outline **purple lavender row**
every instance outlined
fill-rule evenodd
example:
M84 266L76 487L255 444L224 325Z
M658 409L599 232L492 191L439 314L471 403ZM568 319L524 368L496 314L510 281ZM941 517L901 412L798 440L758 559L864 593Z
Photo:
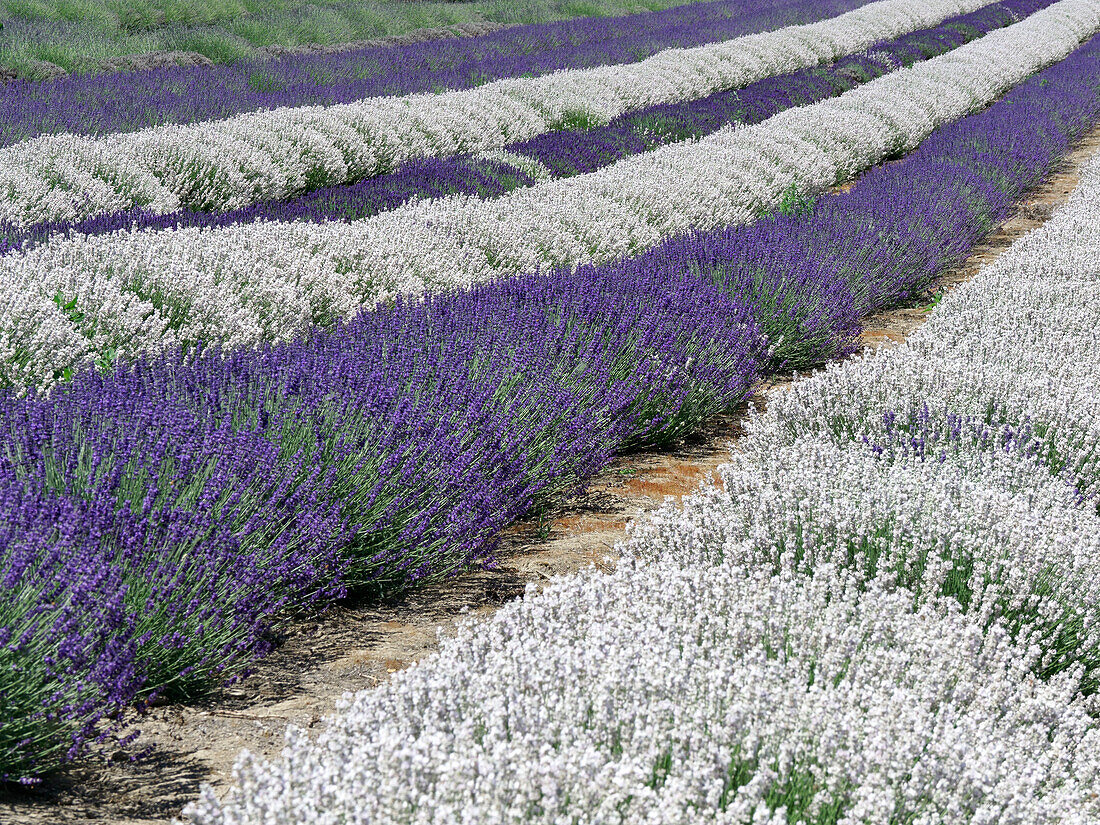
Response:
M170 67L116 75L74 76L47 82L17 81L0 86L0 147L47 133L101 134L130 131L165 123L192 123L278 107L345 103L369 97L468 88L499 78L545 74L561 69L635 62L667 48L697 46L745 35L828 18L861 6L868 0L722 0L615 18L583 19L518 27L458 41L438 40L401 47L378 47L329 55L300 56L215 67Z
M742 398L759 370L810 364L851 351L862 313L922 292L943 268L957 261L1067 149L1071 139L1100 120L1100 43L1098 37L983 112L940 129L906 159L868 173L849 191L749 226L677 238L642 256L606 266L524 277L365 313L345 325L300 342L228 354L137 360L108 374L86 371L50 395L0 395L0 589L0 774L31 777L76 754L96 737L96 722L153 690L184 698L237 671L265 648L264 633L293 607L319 604L350 589L379 592L491 560L496 531L534 502L579 484L625 444L668 439Z
M995 29L1007 26L1051 4L1054 0L1005 0L927 29L875 44L863 52L825 67L817 67L759 81L740 89L721 92L695 101L655 106L618 116L605 126L551 132L506 146L506 150L540 162L557 178L591 172L618 160L668 144L711 134L729 123L756 124L785 109L832 97L891 71L948 52ZM461 193L488 199L537 182L531 175L514 165L469 155L442 159L430 158L410 161L395 172L343 186L328 187L291 200L268 202L215 214L185 210L164 214L138 208L76 221L48 222L20 228L0 223L0 255L27 245L34 246L54 235L72 232L93 235L134 228L218 227L261 220L354 221L394 209L413 198L434 198Z
M1 399L0 418L8 458L0 459L0 495L6 527L0 547L0 654L27 669L15 682L0 668L0 776L34 776L69 754L64 749L85 739L105 712L133 701L139 686L182 698L232 673L263 651L262 631L290 600L297 608L356 588L391 589L489 560L493 534L542 497L592 474L624 440L656 438L693 422L700 409L737 403L751 387L763 342L744 305L702 278L669 283L660 273L611 273L595 282L578 275L534 277L363 315L346 326L303 342L230 355L140 362L107 377L87 372L51 398ZM59 714L54 727L42 715Z

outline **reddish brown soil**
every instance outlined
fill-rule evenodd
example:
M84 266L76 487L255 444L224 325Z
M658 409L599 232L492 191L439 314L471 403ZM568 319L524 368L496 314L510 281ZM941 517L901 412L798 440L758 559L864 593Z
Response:
M265 755L277 754L288 723L316 729L342 693L369 688L436 649L438 632L448 633L459 619L471 613L487 615L532 584L589 566L605 567L615 564L615 546L629 520L660 505L666 497L681 498L724 462L741 431L742 413L714 418L697 433L668 451L635 453L618 458L593 481L587 492L542 519L517 524L505 531L497 569L466 573L448 582L425 587L389 604L340 604L318 619L293 627L278 650L259 663L253 675L201 703L154 708L142 724L142 742L155 748L151 758L132 764L122 752L109 764L88 762L68 768L36 790L0 800L0 824L17 825L88 822L159 823L177 814L204 781L224 788L235 756L243 746ZM950 289L968 278L1025 232L1039 225L1078 183L1081 163L1100 148L1100 127L1083 139L1061 168L1023 202L962 265L942 278L940 289ZM930 306L895 309L869 317L863 339L866 347L894 346L927 317ZM770 394L790 384L791 376L777 376L749 399L761 406Z

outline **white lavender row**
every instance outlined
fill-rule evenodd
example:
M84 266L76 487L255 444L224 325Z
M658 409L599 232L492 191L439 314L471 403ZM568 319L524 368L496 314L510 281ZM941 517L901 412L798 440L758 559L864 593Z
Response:
M1034 71L1061 58L1100 27L1100 7L1089 0L1064 0L1025 20L914 68L883 77L840 97L781 114L754 127L724 130L700 141L668 146L579 177L545 182L489 202L461 197L415 203L361 222L317 224L266 222L208 230L130 231L101 236L58 237L30 251L0 257L0 379L11 383L49 385L68 370L113 353L153 352L205 340L231 347L293 338L315 324L325 324L395 296L451 289L535 269L605 261L640 251L685 230L744 223L779 203L786 192L822 189L891 155L911 150L934 128L986 104Z
M832 367L773 399L722 474L724 490L707 489L679 511L668 511L641 528L634 547L643 557L677 558L683 563L730 563L792 571L836 563L913 589L923 599L947 592L984 621L1000 619L1038 653L1036 668L1044 674L1084 668L1082 685L1090 692L1100 686L1100 459L1100 344L1095 335L1100 319L1100 157L1087 168L1067 207L947 299L902 348Z
M841 57L883 38L896 36L987 5L991 0L882 0L832 19L689 49L669 49L634 64L558 72L544 77L502 79L471 90L372 99L327 107L287 107L194 125L156 127L129 134L93 138L73 135L44 136L0 150L0 222L23 225L49 220L68 220L140 206L156 211L228 209L385 173L406 159L492 149L563 126L589 122L604 123L627 110L695 98Z
M710 489L638 525L614 574L577 574L510 605L487 622L464 628L435 655L378 689L350 696L316 741L292 729L280 759L268 763L243 753L234 787L221 802L209 788L185 813L198 824L553 822L623 823L754 822L1087 823L1100 819L1100 730L1094 693L1100 556L1095 457L1100 308L1100 158L1064 210L943 302L906 346L829 369L773 399L723 474L726 490Z
M506 607L486 624L465 629L438 654L394 678L387 685L349 698L315 742L292 728L281 758L268 764L244 752L235 769L237 784L220 803L210 788L184 812L199 825L265 825L433 823L742 823L785 825L789 822L1058 823L1075 811L1083 823L1100 812L1091 789L1100 775L1100 735L1069 673L1043 682L1029 675L1035 654L1010 642L1002 628L984 629L942 598L913 613L910 593L872 586L863 592L823 569L810 580L724 565L625 564L612 574L573 577Z

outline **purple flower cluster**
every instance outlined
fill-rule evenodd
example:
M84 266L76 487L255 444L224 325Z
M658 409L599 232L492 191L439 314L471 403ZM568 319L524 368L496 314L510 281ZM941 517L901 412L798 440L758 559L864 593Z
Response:
M150 688L179 699L206 687L213 674L230 674L265 650L264 624L285 605L289 588L265 588L272 574L294 589L297 599L336 593L324 590L324 566L334 570L342 526L335 504L315 500L313 488L331 480L312 455L281 457L278 447L257 433L240 430L231 420L203 420L186 407L150 397L125 399L96 391L96 377L91 375L58 405L40 399L4 404L5 458L0 464L0 498L4 515L0 530L0 656L14 665L0 677L0 777L30 775L112 732L104 717Z
M77 753L102 730L95 722L156 689L185 697L236 671L264 649L264 632L294 608L354 590L389 590L491 560L496 532L538 500L574 488L625 445L666 441L744 397L760 370L812 363L850 350L863 313L914 295L961 255L1064 153L1073 137L1100 119L1100 42L1098 37L984 111L939 130L907 158L869 173L851 190L749 226L675 238L645 255L605 266L528 276L375 310L306 340L257 350L137 360L108 374L86 371L48 396L0 395L0 513L0 774L30 777Z
M341 594L350 586L375 592L446 574L489 559L495 533L541 498L578 485L625 443L662 441L692 427L713 409L734 406L752 388L764 343L744 304L703 278L669 281L659 272L626 269L533 276L421 302L402 302L301 342L252 351L136 362L109 375L87 371L52 396L0 397L0 427L6 445L0 463L0 498L6 499L0 566L6 604L0 606L0 654L16 666L0 673L0 705L10 710L0 723L0 774L29 775L49 767L89 737L104 714L151 690L185 698L237 671L264 648L264 629L289 609Z
M590 172L628 156L682 140L703 137L731 123L757 124L781 111L834 96L896 69L942 54L1049 5L1054 0L1004 0L928 29L877 43L865 51L832 64L759 81L741 89L722 92L691 102L659 105L619 116L605 126L552 132L506 146L507 150L539 161L559 177ZM21 228L0 224L0 254L45 240L52 235L73 232L94 235L136 227L159 229L196 226L217 227L260 220L351 221L394 209L410 199L465 194L488 198L535 183L525 171L499 161L463 156L441 159L431 158L411 160L394 172L349 185L329 187L290 200L264 203L215 214L184 210L160 215L138 208L72 222L49 222Z
M432 41L401 47L378 47L328 55L287 57L267 62L246 62L220 67L172 67L107 76L74 76L46 82L17 81L0 86L0 146L43 134L61 132L100 134L128 131L165 123L191 123L277 107L344 103L369 97L469 88L498 78L544 74L563 69L634 62L668 48L696 46L744 35L832 17L862 5L868 0L721 0L614 18L590 18L518 27L472 38Z
M673 239L648 254L654 266L708 273L731 291L749 296L761 327L771 342L771 368L805 368L850 352L860 329L859 319L871 312L924 295L939 274L960 260L1068 150L1071 139L1100 119L1100 39L1094 38L1065 60L1037 74L986 111L942 127L902 161L871 168L853 188L751 224Z

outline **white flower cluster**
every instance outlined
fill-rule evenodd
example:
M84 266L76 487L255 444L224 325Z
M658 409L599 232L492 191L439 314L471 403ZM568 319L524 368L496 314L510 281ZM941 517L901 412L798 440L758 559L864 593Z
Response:
M884 38L891 38L982 7L993 0L881 0L832 19L695 48L667 50L637 63L558 72L544 77L504 79L471 90L373 99L333 106L287 107L194 125L171 125L106 137L44 136L0 150L0 220L21 225L48 220L67 220L139 206L162 212L185 208L212 210L233 208L265 200L287 198L318 187L339 184L389 171L406 159L491 149L575 122L606 122L622 112L661 103L691 100L770 76L837 59Z
M220 802L210 789L184 813L199 825L310 823L784 823L792 821L895 823L1088 823L1100 821L1100 707L1080 694L1083 661L1095 667L1100 580L1099 453L1100 158L1062 212L945 300L905 346L835 366L781 394L759 417L723 475L726 490L712 488L637 525L616 572L575 574L507 606L487 622L469 624L434 655L378 689L349 697L316 741L292 729L280 760L268 763L243 753L234 787Z
M640 528L637 545L642 556L675 556L684 563L725 562L803 571L824 563L853 565L867 574L887 575L926 594L964 592L974 610L988 617L1026 615L1050 628L1074 625L1072 651L1036 637L1048 667L1063 655L1100 662L1100 398L1100 357L1100 161L1086 168L1080 186L1057 216L1015 244L991 266L947 298L902 347L830 367L777 396L750 424L750 434L722 472L724 490L710 489Z
M1100 159L1084 172L1082 185L1055 218L1014 245L998 262L948 298L902 348L831 367L776 397L750 425L751 434L722 472L723 490L710 489L639 528L637 551L647 557L674 555L684 563L733 563L804 572L820 564L840 564L914 588L922 598L943 592L959 593L976 615L1020 625L1018 640L1040 649L1040 669L1052 670L1081 662L1100 667L1100 394L1097 390L1100 348Z
M778 202L792 185L803 191L829 186L894 153L911 149L935 128L992 101L1007 88L1063 56L1100 27L1100 6L1090 0L1064 0L1024 21L910 69L888 75L831 100L788 111L755 126L726 129L704 139L666 147L616 163L591 174L544 182L491 201L460 197L418 202L356 223L261 222L218 229L140 230L101 236L58 237L37 248L0 257L0 377L15 383L49 385L56 371L85 362L106 351L147 352L201 339L236 346L293 338L309 327L401 295L450 289L539 268L606 261L643 250L678 232L746 222Z
M905 586L917 605L938 603L941 593L956 599L982 626L1007 627L1017 645L1030 651L1034 673L1080 673L1092 691L1100 678L1100 338L1100 156L1083 172L1082 183L1062 210L949 297L902 347L835 365L777 395L752 422L731 463L721 469L722 489L710 487L636 527L629 545L634 558L686 565L735 565L789 576L837 566L877 585Z
M435 655L380 687L349 698L315 743L292 729L280 760L268 764L244 753L235 770L237 784L220 803L209 788L184 813L200 825L269 825L434 823L750 823L758 825L799 822L1046 823L1095 820L1100 808L1092 789L1100 776L1100 734L1068 673L1044 682L1029 673L1035 657L998 627L987 632L943 598L914 611L910 594L873 585L862 592L835 570L820 568L812 577L780 576L727 564L626 563L613 573L575 576L505 608L486 624L467 628Z

